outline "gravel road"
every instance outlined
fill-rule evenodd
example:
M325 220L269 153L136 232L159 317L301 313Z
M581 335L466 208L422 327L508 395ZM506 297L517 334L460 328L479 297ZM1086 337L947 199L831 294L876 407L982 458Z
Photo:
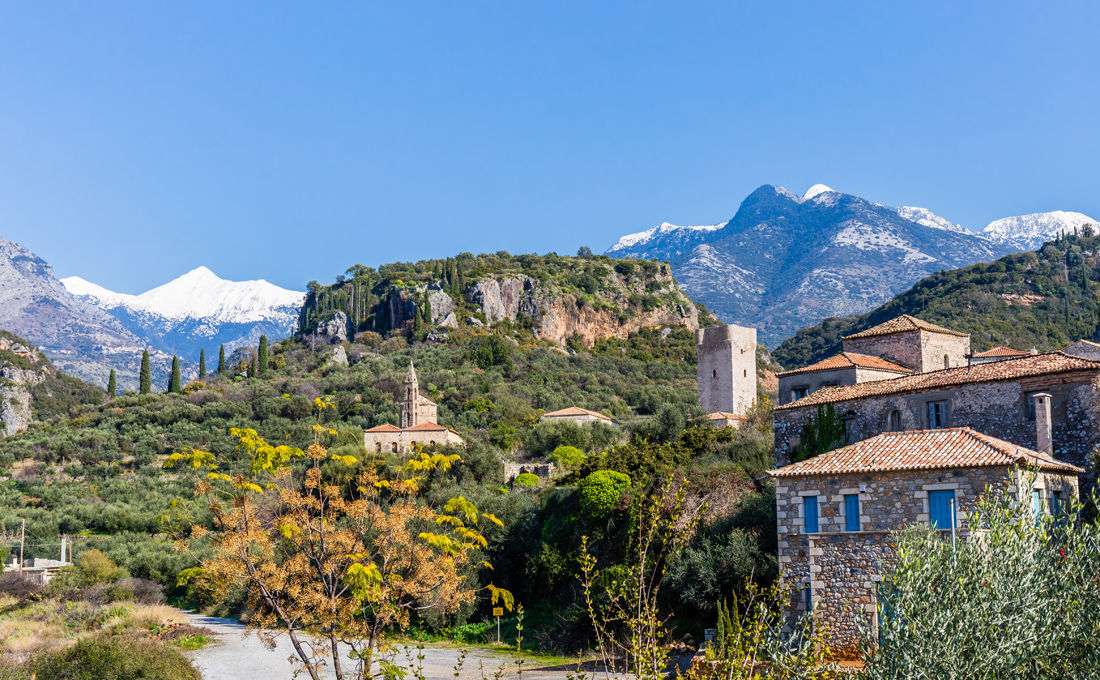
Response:
M257 635L235 620L209 617L190 613L191 624L213 630L215 640L202 649L190 653L192 661L205 680L289 680L294 677L294 666L288 660L295 653L286 636L279 636L274 650L267 648ZM498 669L503 667L505 671L501 678L519 678L514 659L476 648L468 653L461 674L457 677L463 680L479 680L483 678L493 678ZM431 680L452 680L456 677L454 667L462 650L451 647L432 646L424 648L423 674ZM567 674L575 672L574 667L547 666L529 662L523 665L522 678L529 680L566 680ZM403 650L398 649L397 659L405 660ZM335 676L328 672L324 677L330 679ZM302 672L297 678L309 678ZM409 650L415 658L417 649ZM604 678L604 673L593 677Z

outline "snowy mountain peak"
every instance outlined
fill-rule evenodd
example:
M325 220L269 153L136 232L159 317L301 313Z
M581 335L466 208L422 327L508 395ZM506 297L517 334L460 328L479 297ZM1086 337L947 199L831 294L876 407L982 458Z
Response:
M835 190L826 185L818 183L810 187L805 193L802 198L804 201L811 200L822 193L835 192Z
M698 226L675 225L668 222L662 222L659 226L643 231L625 235L619 238L617 242L605 251L611 253L641 246L661 237L665 237L679 232L685 235L691 235L714 231L722 228L726 223Z
M61 280L70 293L87 298L106 309L122 307L132 312L151 314L173 320L198 319L222 323L252 323L269 319L274 309L300 306L304 297L302 293L281 288L264 280L244 281L236 282L223 279L206 267L200 266L167 283L138 295L123 294L108 290L77 276L68 277Z
M958 233L971 234L969 230L962 226L946 219L925 208L910 206L901 206L896 209L899 214L906 219L931 228L941 229Z
M1002 218L989 223L980 233L993 242L1013 244L1022 250L1032 250L1064 233L1068 233L1080 227L1091 224L1095 229L1098 221L1080 212L1062 211L1054 211Z

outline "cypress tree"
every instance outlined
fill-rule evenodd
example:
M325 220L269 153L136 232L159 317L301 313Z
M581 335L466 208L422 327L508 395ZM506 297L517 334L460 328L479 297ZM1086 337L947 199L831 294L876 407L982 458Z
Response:
M114 398L116 395L117 386L116 381L116 375L113 367L110 371L109 376L107 387L107 393L109 398Z
M259 344L256 362L256 377L263 377L266 375L268 367L268 343L266 335L260 335Z
M150 360L148 350L143 350L139 378L139 394L147 394L151 393L151 375Z
M206 378L205 349L200 349L199 365L199 369L198 376L200 380L204 380Z
M179 363L177 357L173 355L170 378L167 391L170 393L181 393L181 379Z
M226 373L225 355L224 344L219 346L219 354L217 373L223 377Z
M425 292L423 300L423 318L425 323L430 324L432 320L432 311L429 294Z

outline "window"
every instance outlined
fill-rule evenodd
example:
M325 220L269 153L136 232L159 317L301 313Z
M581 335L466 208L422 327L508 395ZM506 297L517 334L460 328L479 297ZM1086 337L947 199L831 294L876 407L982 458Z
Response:
M945 354L943 357L943 365L945 369L950 368L950 363L949 356Z
M1042 519L1043 513L1043 508L1042 493L1041 489L1033 489L1032 500L1033 511L1036 523L1038 525Z
M1062 520L1061 519L1063 502L1062 501L1062 491L1058 490L1053 490L1050 495L1050 509L1055 525L1060 525Z
M808 395L808 388L804 386L799 386L801 387L796 387L791 390L792 398L794 400L802 399Z
M931 401L927 402L928 414L928 425L930 429L940 429L948 426L947 411L947 401Z
M818 498L814 496L803 497L804 523L805 532L810 533L814 533L819 531L818 520Z
M382 450L382 444L383 443L380 442L376 443L376 452L381 454Z
M949 529L953 528L952 520L955 514L955 490L935 490L929 491L929 501L930 523L933 529Z
M392 453L398 453L398 443L394 441L391 445L391 449Z
M844 428L845 443L852 443L854 440L854 431L855 417L844 417L842 420L843 430Z
M747 369L746 369L744 370L743 371L743 377L747 377Z
M812 584L808 583L805 590L806 598L806 607L807 611L811 611L813 609L812 590Z
M718 373L716 369L713 369L712 372L712 378L716 378L718 377Z
M901 431L902 428L901 423L901 414L899 410L894 410L889 413L887 420L887 431L896 432Z
M845 531L857 532L861 530L860 518L860 500L858 494L849 494L844 496L845 516Z

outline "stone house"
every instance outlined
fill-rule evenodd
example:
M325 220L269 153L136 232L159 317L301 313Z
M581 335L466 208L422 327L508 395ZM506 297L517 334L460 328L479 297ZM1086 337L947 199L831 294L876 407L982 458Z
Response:
M779 401L780 405L801 399L825 387L847 385L895 378L915 372L881 357L851 352L843 352L812 365L779 373Z
M939 326L909 315L903 315L865 330L842 338L843 351L880 357L915 372L922 373L968 365L967 357L970 353L970 339L969 335Z
M465 445L464 439L453 430L437 423L438 406L428 398L420 394L418 379L415 369L410 362L403 385L401 402L399 404L399 415L400 427L390 424L386 424L367 429L364 433L364 446L368 452L377 453L386 452L404 454L412 453L417 445L428 447L451 445Z
M787 465L805 427L812 424L820 407L831 405L843 421L849 442L859 441L885 432L966 427L1029 448L1052 453L1058 459L1084 469L1083 482L1090 484L1096 475L1089 457L1100 448L1100 361L1076 357L1058 351L846 386L826 387L802 399L775 408L775 447L778 466ZM1049 441L1038 440L1039 431L1050 431Z
M1066 353L1071 355L1089 359L1095 359L1100 360L1100 343L1082 339L1070 345L1063 350Z
M581 425L594 422L601 422L610 425L614 425L614 420L607 416L598 412L573 406L546 413L539 419L543 422L561 422L566 421Z
M1037 514L1057 514L1066 502L1077 495L1077 468L1039 452L964 427L958 428L885 433L770 472L776 486L779 565L784 579L795 594L792 615L812 612L813 620L826 625L833 651L843 658L858 657L858 620L877 626L877 588L894 554L893 533L913 524L928 524L946 533L954 526L963 541L971 534L966 521L985 492L1006 493L1033 508Z
M1002 346L998 346L985 351L973 353L968 357L971 364L984 363L992 361L998 361L1011 358L1017 358L1028 355L1030 353Z

